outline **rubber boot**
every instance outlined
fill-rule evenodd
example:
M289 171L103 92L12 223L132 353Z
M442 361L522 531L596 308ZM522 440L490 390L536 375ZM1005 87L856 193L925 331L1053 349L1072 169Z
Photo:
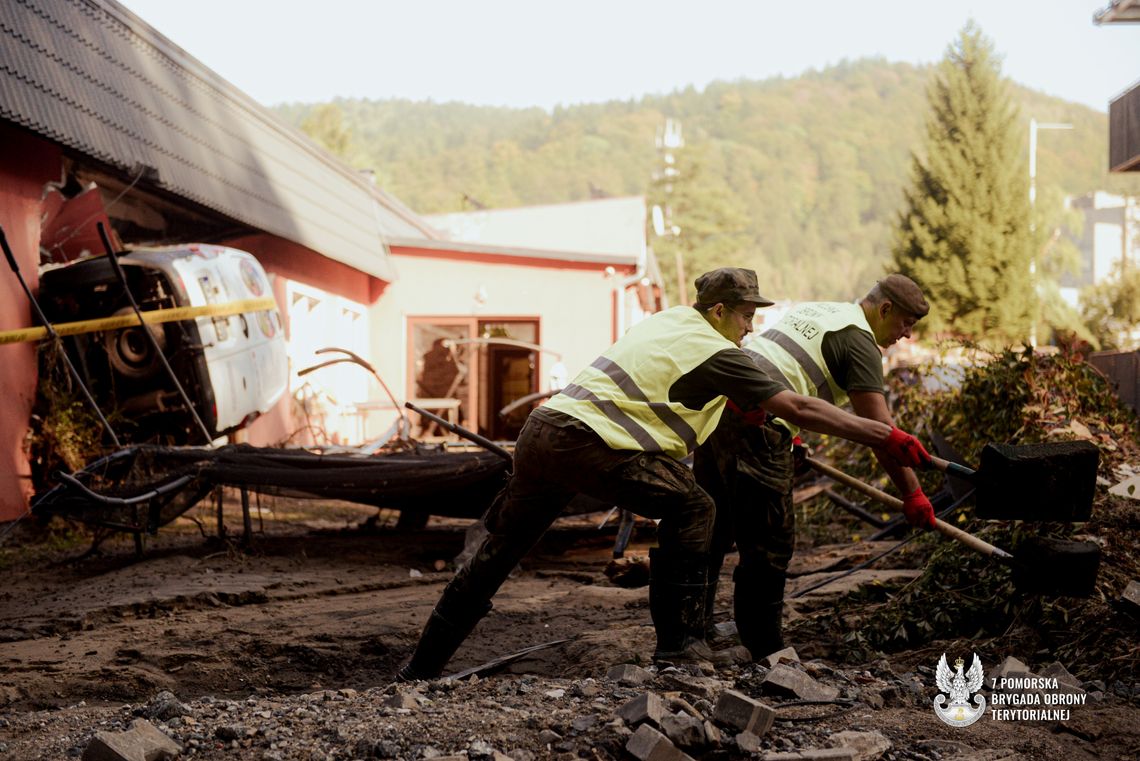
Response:
M715 629L716 598L718 590L720 573L724 559L723 553L709 553L709 559L705 593L704 625L703 630L705 640L711 644L718 638Z
M704 639L705 615L707 595L708 557L706 553L650 548L650 589L649 593L650 611L657 637L654 659L678 662L703 660L711 661L714 655Z
M433 610L417 644L416 649L408 662L401 666L396 675L396 680L405 682L434 679L440 676L444 667L476 625L493 607L488 601L481 610L477 608L465 614L453 613L450 619L441 613L439 605Z
M782 621L784 590L786 581L786 572L768 567L757 568L741 565L734 571L734 609L737 627L741 642L752 654L753 660L758 660L785 647L782 634Z

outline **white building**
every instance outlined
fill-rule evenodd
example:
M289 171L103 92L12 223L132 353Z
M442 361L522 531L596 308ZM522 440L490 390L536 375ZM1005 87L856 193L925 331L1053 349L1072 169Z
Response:
M1081 253L1081 269L1078 275L1067 274L1061 278L1061 294L1065 301L1075 308L1079 306L1079 294L1082 289L1109 279L1119 263L1137 264L1137 250L1140 237L1140 206L1134 198L1099 191L1068 200L1069 206L1083 211L1085 220L1083 230L1075 242Z

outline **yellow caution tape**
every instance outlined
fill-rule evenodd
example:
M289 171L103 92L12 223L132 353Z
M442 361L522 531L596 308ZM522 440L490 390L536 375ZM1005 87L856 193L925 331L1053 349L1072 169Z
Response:
M277 303L271 296L210 305L169 308L142 312L142 322L146 324L158 324L202 317L219 317L252 312L277 310ZM54 331L62 336L134 327L140 324L137 316L133 313L81 321L53 324ZM41 326L0 332L0 345L11 343L41 340L49 335L47 329Z

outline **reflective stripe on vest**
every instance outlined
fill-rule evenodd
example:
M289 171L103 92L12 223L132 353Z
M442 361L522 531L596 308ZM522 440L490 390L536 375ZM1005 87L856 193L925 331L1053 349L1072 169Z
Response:
M547 408L560 411L583 421L612 448L665 453L679 459L690 453L712 433L724 408L725 396L714 397L702 410L692 410L682 404L667 401L669 390L677 380L715 354L736 345L721 335L692 307L679 306L651 316L634 327L546 404Z
M822 352L823 340L826 335L854 325L874 335L860 305L830 302L810 302L797 305L770 329L748 341L744 350L757 359L757 363L772 379L786 384L791 390L804 395L816 397L840 406L847 404L849 400L846 391L837 385L828 368Z

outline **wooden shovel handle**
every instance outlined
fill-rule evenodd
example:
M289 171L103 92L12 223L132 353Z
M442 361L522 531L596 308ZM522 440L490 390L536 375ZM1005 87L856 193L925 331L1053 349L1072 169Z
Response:
M815 470L868 496L896 510L902 510L903 501L831 466L810 457L805 457L805 461ZM949 538L953 539L982 554L1000 559L1012 560L1012 556L1005 551L940 519L935 518L935 529Z

